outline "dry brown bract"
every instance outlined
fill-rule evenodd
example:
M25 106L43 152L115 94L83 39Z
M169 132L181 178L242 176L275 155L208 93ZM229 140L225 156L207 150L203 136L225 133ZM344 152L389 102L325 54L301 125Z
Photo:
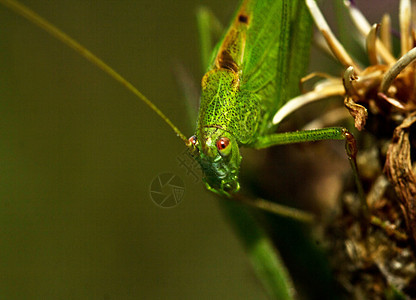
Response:
M412 126L416 121L416 61L416 29L416 16L411 15L411 11L416 11L409 0L401 0L399 17L400 25L400 58L396 59L392 52L390 17L385 14L380 25L376 24L371 26L352 1L344 1L352 20L365 43L366 52L371 65L365 68L351 57L332 32L314 0L305 0L317 27L322 35L330 52L346 69L343 78L326 76L311 91L289 101L274 117L275 124L300 107L308 103L333 96L342 96L346 107L354 119L356 128L360 131L364 129L373 135L366 135L367 146L361 148L361 177L366 187L365 196L371 215L369 220L358 220L361 215L354 212L353 199L343 196L344 200L343 215L334 222L328 230L332 250L335 254L333 259L338 278L345 288L357 297L360 295L366 298L383 298L386 292L394 290L402 292L411 297L416 297L416 265L415 261L416 229L416 178L412 165L411 152L416 144L416 140L411 134ZM383 174L381 165L385 165Z
M411 166L411 146L409 140L409 131L412 124L416 122L416 112L413 112L395 129L392 142L389 146L385 166L385 171L399 198L401 208L404 214L407 226L411 232L415 241L416 239L416 178Z

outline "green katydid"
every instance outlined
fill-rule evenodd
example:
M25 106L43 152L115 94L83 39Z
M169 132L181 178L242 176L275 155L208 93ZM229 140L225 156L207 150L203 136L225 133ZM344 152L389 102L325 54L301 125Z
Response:
M332 128L282 133L274 133L275 128L272 119L287 100L287 95L284 89L278 90L277 86L287 86L289 64L287 60L289 45L289 36L291 28L291 10L297 5L296 1L243 1L226 34L215 50L207 72L202 80L202 93L196 133L190 138L193 156L200 163L205 175L205 184L209 190L228 196L239 190L238 175L241 159L238 147L245 146L261 149L275 145L329 139L345 139L347 143L347 151L355 170L355 143L351 134L345 128Z
M184 143L201 166L204 173L204 181L208 189L222 195L230 196L239 190L239 171L241 160L239 147L265 148L276 145L331 139L345 140L348 155L355 171L355 158L356 150L354 138L345 128L329 128L295 132L275 133L277 124L273 124L273 117L288 100L287 90L275 88L285 86L290 77L289 71L290 33L293 20L291 17L293 10L303 5L303 1L243 1L223 39L215 49L207 71L202 80L202 92L197 127L194 135L189 139L149 100L129 82L84 47L51 24L24 6L13 0L0 0L1 3L9 7L44 29L95 64L130 90L164 120Z

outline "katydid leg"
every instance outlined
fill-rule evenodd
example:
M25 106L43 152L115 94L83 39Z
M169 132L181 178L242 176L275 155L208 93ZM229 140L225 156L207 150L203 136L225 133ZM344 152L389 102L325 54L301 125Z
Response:
M356 159L357 151L358 151L355 138L346 128L338 127L331 127L331 128L297 131L291 132L277 133L259 137L251 146L257 149L262 149L277 145L289 144L305 142L310 142L322 140L344 140L346 152L351 166L358 191L362 204L362 211L364 216L368 217L368 208L365 199L362 185L359 176Z

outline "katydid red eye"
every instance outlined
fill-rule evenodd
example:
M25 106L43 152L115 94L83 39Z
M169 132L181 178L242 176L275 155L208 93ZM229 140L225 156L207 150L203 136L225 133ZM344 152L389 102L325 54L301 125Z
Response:
M231 150L230 141L227 137L222 137L218 139L216 144L217 148L221 155L227 155L229 154Z
M192 136L188 139L190 143L191 142L195 147L197 144L197 140L196 136Z

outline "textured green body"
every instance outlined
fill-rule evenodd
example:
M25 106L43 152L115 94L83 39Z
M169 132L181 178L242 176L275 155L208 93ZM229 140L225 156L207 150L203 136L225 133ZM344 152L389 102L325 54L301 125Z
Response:
M285 73L287 61L283 52L288 48L290 24L289 1L277 1L244 1L238 11L229 29L214 54L208 70L202 81L202 91L197 133L204 135L204 128L216 126L224 129L232 134L240 145L254 143L257 136L265 134L271 127L271 119L286 100L284 91L276 89L288 78Z
M260 99L254 94L240 89L237 83L238 81L236 74L229 70L223 69L218 70L216 69L207 74L203 80L203 86L200 112L198 120L198 129L203 136L205 128L217 127L233 134L241 145L252 142L255 138L255 133L262 118L263 111L260 106Z
M202 80L202 90L197 129L193 139L196 146L195 157L200 163L205 175L204 179L208 189L227 195L239 189L238 172L241 160L238 147L242 145L254 146L259 138L270 132L273 126L271 121L275 113L286 101L284 89L278 88L284 86L287 79L286 73L289 63L287 56L289 45L290 19L290 7L298 1L284 0L256 1L249 0L242 3L222 41L217 46L208 69ZM218 141L224 138L230 141L229 150L225 156L218 148Z
M276 128L272 121L274 115L290 98L296 96L299 92L298 82L304 74L308 59L311 34L310 17L304 2L299 0L247 0L242 3L222 41L217 45L207 71L202 80L201 100L196 133L189 140L188 144L195 158L200 164L205 175L204 180L207 188L220 194L229 196L239 190L238 174L241 161L239 146L247 146L259 149L276 145L332 139L342 139L346 141L347 152L353 169L357 175L355 161L356 147L354 138L346 129L339 127L279 133L274 132Z

